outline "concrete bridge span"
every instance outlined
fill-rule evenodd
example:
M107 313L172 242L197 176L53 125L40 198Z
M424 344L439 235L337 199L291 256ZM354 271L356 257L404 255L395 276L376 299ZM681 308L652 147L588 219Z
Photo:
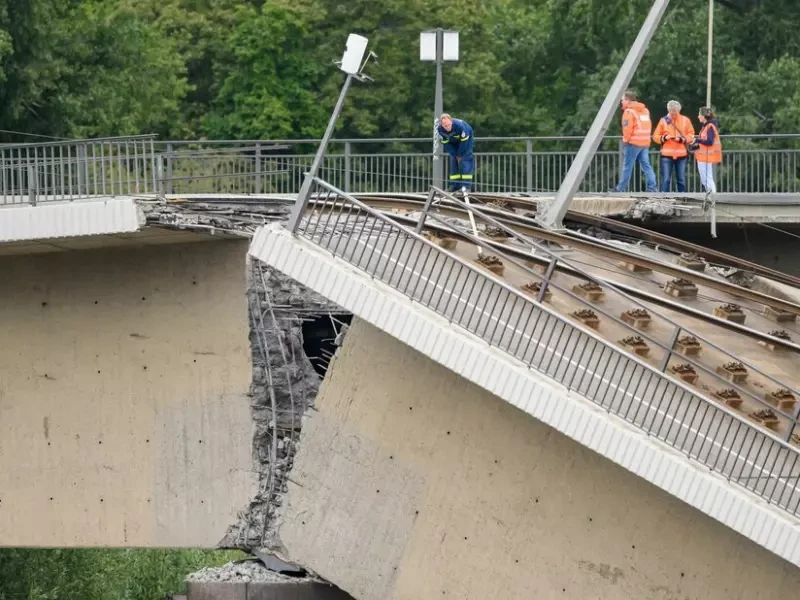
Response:
M309 412L277 535L287 557L307 565L357 598L379 600L444 598L487 599L571 598L584 600L667 599L791 598L800 591L800 570L678 498L629 471L650 468L636 463L649 461L638 440L629 442L627 470L575 440L592 424L589 418L571 414L580 424L567 435L501 399L364 320L354 321L321 389L314 412ZM559 414L557 391L552 391L544 413ZM598 448L602 453L614 434L597 434ZM675 474L677 487L689 482ZM691 477L697 485L702 474Z
M214 547L252 496L256 481L251 458L253 423L248 410L251 367L246 291L245 241L212 241L195 235L197 243L168 243L170 232L150 232L160 238L127 239L125 248L60 251L52 247L39 253L0 256L0 333L0 546ZM55 244L80 245L82 241L50 240Z

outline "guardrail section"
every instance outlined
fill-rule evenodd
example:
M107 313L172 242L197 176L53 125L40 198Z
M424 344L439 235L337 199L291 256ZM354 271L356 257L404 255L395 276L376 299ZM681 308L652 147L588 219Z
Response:
M0 190L3 205L25 204L34 205L40 202L57 201L68 201L90 197L105 197L121 195L153 194L157 192L157 172L154 147L154 136L137 136L135 137L83 140L9 146L0 146Z
M500 280L476 262L465 259L327 183L316 178L305 216L296 223L293 233L317 245L442 316L537 371L549 377L762 498L797 516L800 505L798 449L743 418L723 405L714 402L624 350L607 342L587 327L560 314ZM497 252L481 240L459 231L466 242Z

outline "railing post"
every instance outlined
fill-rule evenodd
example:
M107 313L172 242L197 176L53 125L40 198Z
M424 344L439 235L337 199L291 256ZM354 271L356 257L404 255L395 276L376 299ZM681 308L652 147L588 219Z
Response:
M255 185L254 194L260 194L262 190L261 172L262 170L261 162L262 152L262 148L261 143L256 143L255 150Z
M555 270L558 259L555 257L553 257L548 265L548 267L544 275L537 298L537 302L542 303L545 297L549 283Z
M167 160L166 173L166 194L172 194L173 192L172 178L173 174L172 156L173 148L172 144L167 144L166 155Z
M5 150L0 150L0 187L2 187L2 204L6 204L7 200L7 172L6 165ZM13 203L13 197L12 200Z
M79 144L76 149L77 161L77 195L80 196L87 180L87 171L88 171L86 163L87 159L86 144ZM86 193L88 196L88 188Z
M351 142L345 142L344 147L344 159L345 163L344 168L344 191L350 194L351 190Z
M29 205L35 206L37 202L37 193L36 191L38 179L36 172L35 166L29 159L27 172L28 176Z
M418 235L422 232L427 215L431 205L435 196L435 189L431 187L420 217L415 230Z
M791 442L794 433L796 429L798 416L798 412L796 409L792 417L794 417L786 435L785 439L787 442Z
M529 193L533 192L533 140L530 138L526 140L526 186Z
M156 172L158 184L158 193L162 198L165 197L164 165L164 158L162 154L159 154L156 166Z
M661 372L665 372L668 366L676 344L679 337L681 331L681 327L676 327L669 341L665 355L659 367Z

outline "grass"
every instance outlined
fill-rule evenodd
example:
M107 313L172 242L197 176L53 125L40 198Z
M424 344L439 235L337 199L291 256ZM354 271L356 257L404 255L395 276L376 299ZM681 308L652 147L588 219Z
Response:
M0 549L0 600L163 600L173 593L185 593L184 579L188 574L204 567L221 565L247 556L239 551L178 550L43 549Z

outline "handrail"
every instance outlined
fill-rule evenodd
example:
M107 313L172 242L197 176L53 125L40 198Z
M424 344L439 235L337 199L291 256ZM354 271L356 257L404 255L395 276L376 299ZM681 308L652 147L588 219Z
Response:
M237 140L226 139L214 140L159 140L159 144L168 144L178 145L203 143L211 145L216 144L226 145L244 143L297 144L319 143L321 140L317 138L279 139L272 140L268 139L248 139ZM488 136L475 135L476 141L524 141L528 140L537 141L582 141L585 136L575 135ZM375 138L332 138L330 143L367 143L430 142L432 138L428 137L397 137ZM800 133L756 134L721 134L721 138L726 139L800 139ZM621 140L622 136L614 135L603 138L607 140Z
M170 144L174 146L195 145L278 144L318 144L321 140L317 138L275 139L248 139L198 139L190 140L173 139L157 140L157 145ZM126 140L157 139L159 134L150 133L125 136L108 136L104 137L55 140L40 142L0 143L0 147L40 147L56 145ZM476 135L475 140L487 142L562 141L583 141L584 135L541 135L519 136L484 136ZM422 143L431 141L431 136L425 137L346 138L333 138L330 143L369 144L394 143ZM722 139L782 140L793 139L800 139L800 133L766 133L740 134L721 134ZM603 140L622 140L620 135L605 136Z
M60 183L61 157L54 164L51 154L102 154L104 148L123 145L150 146L152 188L166 194L227 192L231 186L244 193L297 193L317 141L312 139L284 140L159 140L152 135L134 136L0 145L0 152L26 157L28 152L40 158L31 160L43 184L59 193L46 195L34 194L42 203L75 196L68 184ZM347 138L332 141L339 146L330 153L322 166L325 176L347 191L422 191L431 183L434 163L430 138ZM476 155L476 186L484 191L525 192L553 192L573 158L581 136L542 136L494 137L480 137ZM728 157L720 171L718 189L723 192L782 195L800 193L800 184L783 174L795 171L800 163L800 143L778 143L779 140L800 140L800 134L732 134L729 139L750 139L754 142L739 144L744 150L731 150L736 144L728 143ZM618 173L619 156L616 136L609 136L604 150L598 152L581 189L588 193L604 193ZM0 160L0 204L34 204L23 198L26 175L11 174L7 169L26 168L15 158L13 162ZM687 175L688 190L697 191L699 184L697 176L692 172ZM97 164L95 159L86 158L80 164ZM79 163L65 157L65 167Z
M69 145L89 144L96 143L116 143L135 140L136 141L156 140L158 134L139 134L128 136L89 138L77 139L55 140L47 142L4 143L0 143L0 148L6 149L13 148L26 148L45 147Z
M392 286L396 268L401 267L396 289L478 336L514 356L633 424L772 503L796 515L800 506L800 490L794 470L799 464L800 450L722 404L712 402L685 384L665 375L644 361L599 337L591 330L530 299L501 280L444 249L371 207L322 180L314 179L314 184L326 192L324 196L310 198L306 218L297 222L293 232ZM456 281L466 272L465 286L474 275L468 297L462 298L439 284L448 282L455 271ZM415 262L401 260L409 242L422 245L423 251L414 253ZM439 266L437 281L414 270L421 266L423 273L431 260L431 272L442 257L445 262ZM481 288L469 313L460 304L469 304L477 286ZM504 297L501 313L486 312L490 301L496 309ZM510 322L512 314L517 325L525 324L520 331ZM502 314L511 301L509 317ZM341 225L346 225L353 233L342 232ZM414 276L402 279L409 269ZM527 344L520 355L521 345L527 340ZM347 250L355 240L355 250ZM454 298L453 310L448 312Z

